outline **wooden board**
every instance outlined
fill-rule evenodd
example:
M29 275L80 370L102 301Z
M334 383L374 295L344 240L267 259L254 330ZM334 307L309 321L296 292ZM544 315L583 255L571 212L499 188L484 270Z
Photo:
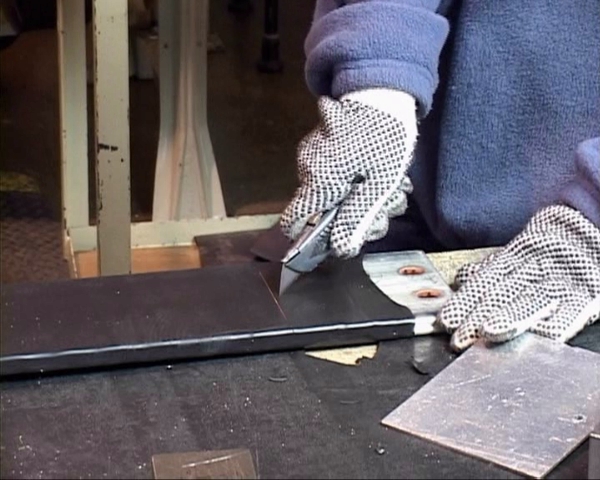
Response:
M200 257L197 247L195 246L172 247L142 248L132 249L132 269L134 274L158 272L198 268L201 266ZM97 250L75 253L77 269L76 274L77 278L90 278L98 276L97 255Z

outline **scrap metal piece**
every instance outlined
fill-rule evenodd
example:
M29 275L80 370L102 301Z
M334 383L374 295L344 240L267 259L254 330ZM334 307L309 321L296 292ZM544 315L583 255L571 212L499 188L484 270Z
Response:
M453 292L440 273L423 251L410 251L375 253L363 255L362 264L363 269L375 286L392 301L409 309L415 317L415 335L427 335L437 333L443 329L436 322L436 314L450 297Z
M362 268L375 286L383 293L394 302L409 308L415 317L413 335L428 335L439 331L439 327L435 323L435 315L444 303L452 295L452 290L445 282L441 274L431 262L423 251L405 251L388 253L366 254L362 260ZM377 350L376 344L352 348L330 349L310 352L306 355L347 365L357 365L362 358L373 358Z
M281 262L290 246L290 242L281 230L279 223L277 223L270 228L260 233L250 249L250 252L256 257L263 260L271 262Z
M468 264L481 262L491 254L499 250L502 247L488 247L486 248L447 251L441 252L428 253L428 257L441 274L445 282L450 285L454 285L456 275L459 269L465 265Z
M434 442L463 453L489 461L529 476L540 478L547 474L586 439L600 419L600 377L594 373L600 371L600 354L567 345L529 333L525 334L510 342L488 346L482 341L478 342L431 380L415 394L382 420L385 425Z
M377 288L395 303L408 307L414 315L429 314L436 314L448 300L453 292L442 276L423 251L404 251L368 254L363 257L363 268Z
M228 450L163 454L157 454L152 457L154 476L155 480L168 479L258 479L250 450L244 449Z

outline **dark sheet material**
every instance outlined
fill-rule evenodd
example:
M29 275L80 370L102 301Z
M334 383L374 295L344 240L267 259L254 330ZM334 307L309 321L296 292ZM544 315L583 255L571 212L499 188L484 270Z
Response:
M366 360L356 367L348 367L308 357L301 352L283 353L210 360L126 370L3 381L0 405L2 423L0 477L7 478L152 478L151 457L156 454L231 449L250 449L259 478L518 478L515 474L431 443L381 426L381 419L415 392L454 358L448 349L446 335L383 342L374 360ZM551 474L549 478L587 478L587 452L584 448L577 451ZM600 324L586 329L573 343L600 352Z
M259 261L278 262L282 260L293 243L282 234L278 222L269 229L196 236L194 240L199 250L201 261L203 266Z
M261 233L256 239L250 250L257 257L265 261L280 262L285 256L292 243L283 234L278 223L271 228Z
M200 260L203 267L236 263L245 263L258 261L263 259L256 256L252 249L255 242L265 234L263 230L235 232L223 234L204 235L194 237L194 241L199 251Z
M150 362L164 362L190 358L200 358L322 346L344 345L413 335L413 316L409 310L392 302L375 287L363 271L360 258L350 261L330 261L310 275L303 276L281 299L277 299L280 265L272 263L231 265L184 271L57 282L45 284L26 284L3 287L1 295L1 375L5 375Z

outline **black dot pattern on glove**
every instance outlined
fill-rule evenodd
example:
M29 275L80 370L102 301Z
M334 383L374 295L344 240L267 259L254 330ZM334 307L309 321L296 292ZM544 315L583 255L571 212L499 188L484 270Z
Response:
M531 331L550 338L566 341L587 325L598 320L600 313L592 311L586 319L580 316L587 306L600 295L600 230L580 213L566 206L554 206L543 209L534 216L520 235L507 245L476 266L466 267L459 273L462 284L459 290L442 309L437 319L448 331L454 332L452 343L458 349L467 348L473 341L474 332L493 341L504 341L525 330Z
M350 192L352 179L358 174L364 176L365 181L354 188L340 209L331 234L332 247L338 256L355 256L366 239L377 239L387 233L389 215L399 215L406 210L406 193L412 191L412 185L404 177L412 159L413 145L408 145L405 127L401 122L386 113L350 100L337 101L323 96L319 101L321 120L319 125L299 143L297 155L300 186L281 218L281 228L288 237L297 238L310 215L330 209L340 202ZM372 220L366 225L361 224L366 217Z
M592 312L591 316L587 319L586 326L592 325L600 319L600 308L598 311L594 312ZM569 339L565 339L565 341L567 340Z
M466 264L459 268L455 276L454 282L458 286L464 285L467 281L473 277L484 267L491 264L497 254L496 252L493 252L481 261Z
M471 309L469 314L457 308L450 314L454 316L448 321L457 326L454 342L458 345L468 345L472 339L469 335L470 330L476 330L480 336L486 336L485 332L481 329L481 325L493 319L497 328L507 332L512 330L512 317L498 314L505 305L516 304L523 292L543 278L543 274L535 261L531 261L514 271L508 276L504 277L498 272L495 281L497 288L486 288L487 283L473 282L465 288L469 295L478 299L475 307Z
M480 325L473 323L465 323L459 327L453 335L451 339L451 346L454 350L459 351L463 350L475 342L480 336Z
M382 212L389 218L393 218L404 214L408 206L407 199L407 195L413 192L413 185L409 178L405 176L402 180L400 187L392 193L386 202L382 210Z

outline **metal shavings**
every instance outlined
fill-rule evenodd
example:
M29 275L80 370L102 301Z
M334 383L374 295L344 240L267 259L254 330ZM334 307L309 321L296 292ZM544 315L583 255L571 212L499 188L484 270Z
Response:
M379 455L383 455L387 453L385 447L380 444L378 444L378 446L374 449L377 454Z
M422 362L414 358L413 358L411 362L411 365L415 371L421 375L429 375L429 370L425 367L424 362Z

